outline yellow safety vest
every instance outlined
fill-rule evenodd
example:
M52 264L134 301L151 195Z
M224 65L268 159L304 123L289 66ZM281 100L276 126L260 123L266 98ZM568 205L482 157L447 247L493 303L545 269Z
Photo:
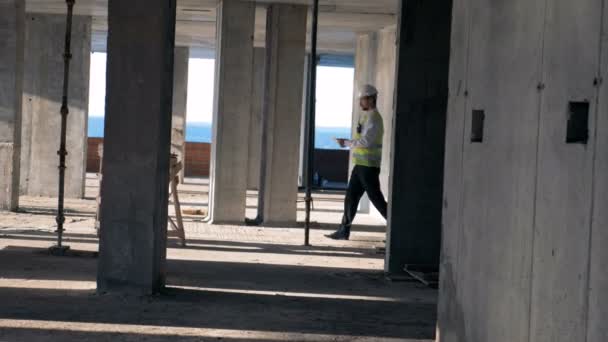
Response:
M362 138L362 134L367 132L369 134L371 133L373 137L373 141L368 141L367 146L352 146L352 156L353 164L368 167L381 167L383 136L384 131L383 124L383 120L380 114L377 110L373 110L369 114L367 113L359 118L358 125L356 132L354 135L354 142L358 141ZM373 125L373 132L369 132L369 125Z

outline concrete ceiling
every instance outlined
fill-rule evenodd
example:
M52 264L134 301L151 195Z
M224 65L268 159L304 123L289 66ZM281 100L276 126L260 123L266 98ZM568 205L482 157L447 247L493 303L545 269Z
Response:
M396 23L396 14L399 0L320 0L319 29L319 48L321 52L350 54L354 51L356 34L366 32L378 30ZM215 42L217 0L177 0L177 13L176 44L182 46L188 46L200 49L213 49ZM97 51L105 51L107 32L107 0L76 0L75 13L79 15L89 15L93 17L93 48ZM267 3L274 3L311 4L313 0L287 0L261 1L257 0L258 7L256 15L255 46L264 46L265 28L265 15ZM27 12L64 14L66 10L65 0L26 0Z

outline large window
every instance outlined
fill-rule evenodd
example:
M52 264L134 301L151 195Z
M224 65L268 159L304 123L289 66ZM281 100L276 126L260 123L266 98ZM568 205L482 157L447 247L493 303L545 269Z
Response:
M317 87L316 147L322 149L339 149L333 138L338 137L350 137L352 116L354 68L319 66L318 70ZM211 125L213 112L214 60L208 59L190 58L189 63L189 70L186 141L211 143ZM91 64L88 137L103 137L105 106L106 74L106 53L92 53L91 58Z
M104 129L105 103L106 81L106 53L91 53L90 79L89 90L90 91L89 100L89 108L88 137L103 137Z
M212 135L212 130L211 128L213 113L214 83L215 63L214 59L208 59L190 58L189 63L188 90L187 117L186 141L191 142L196 142L211 143Z
M351 134L353 97L354 68L337 67L319 66L317 70L317 89L316 93L317 103L316 114L315 147L321 149L340 149L333 139L340 137L345 138L349 138Z

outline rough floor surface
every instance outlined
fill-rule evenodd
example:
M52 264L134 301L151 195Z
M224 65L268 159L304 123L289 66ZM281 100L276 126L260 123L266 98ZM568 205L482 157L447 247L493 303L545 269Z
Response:
M376 248L383 247L384 225L373 217L361 216L350 242L335 242L322 237L336 227L340 216L341 195L317 194L313 216L316 223L311 236L312 247L303 247L303 231L300 227L280 228L236 226L211 226L204 223L201 217L189 216L185 219L189 246L182 248L171 239L168 252L167 289L160 295L149 297L134 297L97 294L95 290L97 238L93 228L97 185L94 177L89 175L86 200L69 200L66 240L73 252L67 257L49 256L46 250L55 240L54 199L21 197L22 213L0 213L0 341L283 341L432 341L435 333L437 291L425 288L412 281L388 281L383 274L383 257ZM183 207L193 209L205 207L207 198L205 182L190 180L182 188ZM248 215L255 212L253 193Z

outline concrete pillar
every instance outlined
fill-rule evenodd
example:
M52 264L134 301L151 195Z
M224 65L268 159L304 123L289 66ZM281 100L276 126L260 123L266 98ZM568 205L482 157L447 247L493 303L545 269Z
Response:
M359 37L357 52L360 56L356 80L358 84L370 83L375 85L379 92L377 107L383 118L384 126L384 133L380 182L383 193L388 199L390 195L389 180L392 151L392 143L394 112L396 53L396 26L391 26L377 32ZM370 204L369 199L365 195L360 210L381 217L377 209ZM355 95L355 109L353 113L353 128L356 128L356 123L359 106L357 95ZM354 92L359 92L357 87Z
M376 71L378 48L378 38L376 32L369 32L371 33L361 34L357 37L355 53L355 66L353 103L352 126L352 136L354 136L358 122L359 114L361 110L359 104L358 91L365 84L375 84L376 78ZM366 193L360 200L359 213L369 214L371 208L370 201ZM354 166L351 158L349 169L351 172Z
M269 6L267 15L266 64L262 150L262 163L259 204L258 209L264 222L270 224L294 224L297 219L298 172L303 85L305 55L307 6L279 4Z
M298 181L298 186L306 186L305 158L308 156L305 156L307 139L306 134L306 126L305 122L308 114L309 108L308 98L310 77L309 68L311 61L311 54L307 53L305 57L305 63L304 74L302 110L301 111L301 118L302 122L300 130L300 139L299 158Z
M441 228L446 114L447 108L447 89L449 65L451 2L438 0L415 4L401 2L401 18L416 18L416 20L400 21L397 53L396 92L395 113L389 187L390 186L387 248L385 270L389 273L401 273L406 264L421 264L438 266L441 240Z
M20 154L22 103L23 73L25 1L20 0L0 2L0 45L4 48L0 49L0 210L14 210L18 209L20 172Z
M385 196L390 196L389 182L390 166L392 151L392 142L394 111L394 98L396 58L396 26L383 29L377 33L378 40L377 49L375 84L379 92L379 96L377 106L383 118L384 126L384 133L380 181L382 190Z
M174 0L109 1L108 14L109 23L104 161L103 202L101 216L101 230L97 285L99 292L114 291L120 292L151 293L159 291L164 286L166 253L168 201L169 161L171 141L171 122L176 4Z
M189 53L190 49L187 47L176 47L174 57L174 73L173 96L172 130L171 141L171 152L178 155L178 160L180 160L184 166L180 173L180 181L183 182L185 166L186 140L187 103L188 89L188 77Z
M58 189L58 167L59 161L57 153L60 142L61 119L60 112L62 93L64 66L63 58L66 20L65 15L43 14L26 14L26 37L23 106L21 170L21 190L23 194L34 196L56 196ZM70 66L69 91L69 114L67 124L67 150L65 196L69 198L82 198L84 193L86 165L88 105L91 43L91 32L92 18L87 16L75 16L73 20L72 35L72 58Z
M265 62L265 55L266 53L264 48L254 48L254 57L253 82L251 94L251 99L252 105L251 112L249 136L249 148L248 167L249 171L248 178L248 189L255 190L259 189L260 173L260 163L262 128L262 116Z
M245 218L248 165L250 119L252 106L253 64L253 37L255 21L255 3L247 1L222 1L218 8L218 28L217 37L214 110L213 125L213 139L211 160L210 215L211 221L215 223L226 223L243 222Z

